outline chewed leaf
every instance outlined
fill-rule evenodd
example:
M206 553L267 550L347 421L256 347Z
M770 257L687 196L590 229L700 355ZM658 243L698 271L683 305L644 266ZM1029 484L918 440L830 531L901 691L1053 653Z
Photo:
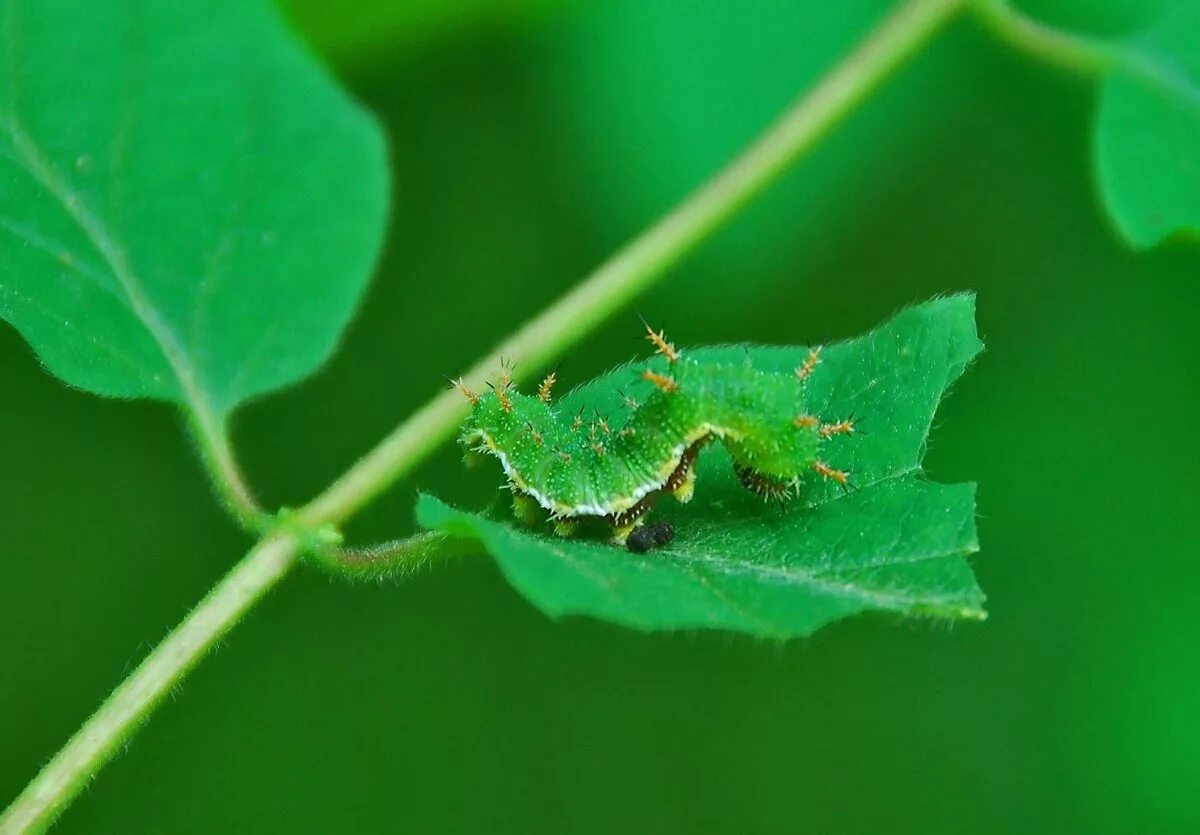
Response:
M365 285L381 243L386 204L387 173L381 132L292 38L268 0L189 0L185 2L134 2L130 0L38 0L0 3L0 180L0 314L24 335L50 370L72 385L105 395L169 399L219 418L243 400L303 378L329 356Z
M1107 207L1124 236L1136 247L1150 247L1176 234L1200 234L1200 48L1200 4L1189 2L1174 5L1155 25L1128 42L1103 86L1095 136L1099 179Z
M976 550L973 485L936 485L921 478L920 461L933 415L943 394L981 348L975 333L973 296L953 296L911 308L868 335L827 347L810 381L810 397L825 415L852 415L866 433L830 438L829 459L852 473L852 491L817 482L799 500L783 506L765 502L742 487L723 451L710 448L700 456L694 501L681 507L664 497L652 515L672 522L676 535L672 543L640 555L595 540L559 538L512 522L457 510L430 496L421 496L416 513L421 524L458 536L477 538L496 559L509 581L539 608L553 616L585 614L641 629L720 628L779 638L806 635L832 620L866 611L953 618L983 618L983 596L964 557ZM809 354L806 347L783 348L734 346L697 350L712 359L736 358L763 370L792 370ZM565 410L585 403L614 408L636 392L627 369L619 369L575 391L563 400Z

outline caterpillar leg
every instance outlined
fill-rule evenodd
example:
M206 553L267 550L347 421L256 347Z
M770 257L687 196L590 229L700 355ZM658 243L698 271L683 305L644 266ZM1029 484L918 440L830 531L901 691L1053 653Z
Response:
M735 463L735 472L744 487L754 493L760 496L766 501L778 500L783 501L791 497L795 486L795 480L784 480L767 475L747 466Z
M514 491L512 504L514 515L520 522L527 526L533 526L539 524L545 518L545 513L536 500L524 493Z
M679 463L665 484L663 489L670 492L681 503L688 503L693 497L696 477L694 465L699 451L708 440L708 435L692 444L683 454Z
M577 520L573 519L559 519L554 522L554 534L561 537L569 537L574 534L578 526Z
M624 545L632 533L643 525L645 520L643 516L639 515L631 521L626 524L618 525L614 525L611 532L610 541L616 545Z
M681 503L688 503L692 498L694 494L696 476L694 468L689 468L677 485L673 487L671 492L675 499Z
M613 544L624 545L630 533L643 524L645 515L650 509L654 502L654 495L651 494L623 512L604 517L612 528L610 540Z

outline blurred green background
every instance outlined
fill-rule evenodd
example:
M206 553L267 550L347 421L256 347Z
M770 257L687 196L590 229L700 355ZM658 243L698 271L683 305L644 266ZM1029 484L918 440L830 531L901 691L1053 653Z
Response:
M521 600L482 556L395 585L347 586L305 569L288 580L201 667L59 823L61 832L781 833L785 832L1200 832L1200 561L1195 510L1200 502L1200 248L1183 244L1135 255L1118 242L1102 213L1090 176L1091 85L1013 56L966 20L953 26L770 193L636 305L681 343L829 340L863 331L903 305L952 289L976 289L987 350L940 411L926 464L937 481L978 480L982 553L973 561L989 597L990 621L954 627L862 617L784 646L720 634L641 635L584 619L552 623ZM336 360L304 385L246 408L235 427L251 478L270 502L299 504L442 384L710 174L864 33L888 2L486 0L294 2L296 24L391 133L395 195L389 252ZM174 412L161 404L107 402L58 385L9 327L0 327L0 514L5 570L0 581L0 793L7 801L248 545L215 507ZM403 533L417 486L470 506L489 500L499 479L462 469L449 447L351 526L357 540ZM566 357L559 377L573 384L644 349L630 309ZM1043 0L1025 7L1057 23L1113 34L1148 19L1156 3Z

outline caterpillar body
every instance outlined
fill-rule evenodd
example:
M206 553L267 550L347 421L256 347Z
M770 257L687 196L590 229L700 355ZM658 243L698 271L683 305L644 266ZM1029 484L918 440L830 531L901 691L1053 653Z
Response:
M719 440L728 450L742 485L768 499L787 500L799 492L803 478L811 474L847 485L848 474L825 464L820 457L822 442L831 435L854 432L852 421L826 422L806 410L806 381L820 363L820 349L814 349L793 373L768 372L737 363L716 363L692 358L647 326L648 338L667 362L664 370L645 365L633 371L653 385L652 394L640 403L627 399L628 412L620 427L597 414L563 413L550 401L555 374L547 376L534 395L517 392L507 372L490 391L478 395L459 380L453 384L473 403L459 440L472 453L494 456L500 461L514 495L514 510L529 523L548 516L559 534L569 535L581 519L594 518L610 525L613 541L623 544L659 494L671 492L678 501L689 501L694 490L696 457L707 442Z

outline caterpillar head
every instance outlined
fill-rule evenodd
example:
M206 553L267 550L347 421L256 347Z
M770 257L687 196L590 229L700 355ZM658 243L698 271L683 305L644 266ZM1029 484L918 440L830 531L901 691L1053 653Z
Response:
M454 384L472 404L471 414L464 423L461 442L475 452L508 454L527 445L541 446L554 422L548 403L539 396L526 395L517 391L507 372L496 385L492 385L483 393L472 392L459 382Z

